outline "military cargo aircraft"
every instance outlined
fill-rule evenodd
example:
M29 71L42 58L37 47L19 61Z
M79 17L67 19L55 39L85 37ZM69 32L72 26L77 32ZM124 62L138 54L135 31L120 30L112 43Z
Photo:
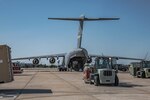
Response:
M85 48L81 47L82 39L82 35L84 23L84 21L100 21L115 20L119 20L119 18L88 18L84 16L82 16L78 18L47 18L50 20L59 20L74 21L78 21L79 23L79 29L77 39L77 47L76 49L71 51L67 53L54 54L41 56L24 57L18 58L14 58L11 60L18 60L33 59L33 64L38 64L41 58L46 58L51 63L55 63L57 57L58 60L61 56L63 59L63 67L62 65L59 69L60 71L62 70L66 70L70 68L76 70L74 71L79 71L81 68L83 71L83 67L86 62L91 62L93 57L101 57L104 55L100 55L88 54L88 52ZM106 56L108 57L118 59L122 59L137 60L141 60L143 59L135 58L124 57L114 56Z

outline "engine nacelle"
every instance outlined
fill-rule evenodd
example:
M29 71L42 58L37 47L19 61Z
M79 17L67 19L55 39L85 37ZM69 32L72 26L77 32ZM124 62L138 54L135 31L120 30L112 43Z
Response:
M92 58L90 56L87 60L87 63L91 63L92 62Z
M36 59L33 59L32 63L36 65L39 64L39 59L35 58Z
M54 61L56 61L54 57L51 57L49 60L49 62L52 64L56 62Z

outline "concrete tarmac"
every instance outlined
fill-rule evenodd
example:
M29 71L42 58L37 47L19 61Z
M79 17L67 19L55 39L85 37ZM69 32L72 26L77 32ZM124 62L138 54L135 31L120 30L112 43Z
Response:
M88 84L85 84L83 80L82 79L82 72L58 72L57 70L53 69L35 69L37 70L32 69L25 70L22 74L18 74L14 75L15 81L9 83L1 84L0 85L0 100L150 100L150 79L147 79L135 78L128 74L130 73L125 73L121 72L118 74L120 82L119 86L112 86L108 85L96 86Z

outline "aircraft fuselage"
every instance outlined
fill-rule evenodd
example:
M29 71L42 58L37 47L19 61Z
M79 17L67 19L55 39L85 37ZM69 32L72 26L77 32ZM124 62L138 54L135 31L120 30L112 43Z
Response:
M79 69L83 70L83 67L86 62L88 58L88 53L86 49L82 48L78 48L68 53L65 57L65 67L73 69L77 71L81 70Z

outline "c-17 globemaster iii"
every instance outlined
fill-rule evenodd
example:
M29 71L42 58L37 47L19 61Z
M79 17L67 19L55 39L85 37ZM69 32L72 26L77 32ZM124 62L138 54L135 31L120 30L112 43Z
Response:
M119 18L88 18L84 16L82 16L78 18L47 18L50 20L59 20L74 21L78 21L79 23L79 29L77 39L77 47L76 49L71 51L67 53L54 54L41 56L24 57L18 58L14 58L11 60L18 60L33 59L33 64L38 64L40 59L43 58L49 59L50 64L51 63L55 63L56 60L54 59L58 58L63 57L63 63L62 67L59 68L59 70L63 70L74 69L75 71L79 71L81 68L83 71L83 67L86 62L89 62L90 63L92 58L95 57L101 57L104 55L98 55L88 54L88 52L85 48L81 47L82 39L82 35L84 23L86 21L102 21L115 20L119 20ZM124 57L114 56L104 56L107 57L118 59L122 59L137 60L141 60L143 59L135 58Z

